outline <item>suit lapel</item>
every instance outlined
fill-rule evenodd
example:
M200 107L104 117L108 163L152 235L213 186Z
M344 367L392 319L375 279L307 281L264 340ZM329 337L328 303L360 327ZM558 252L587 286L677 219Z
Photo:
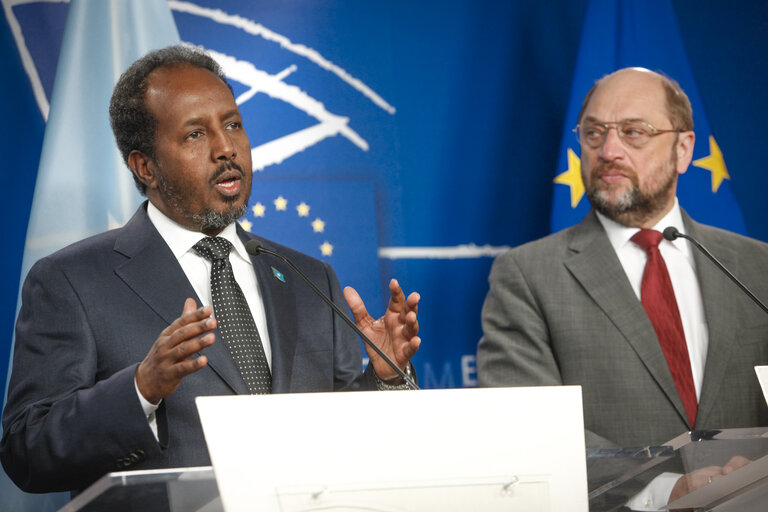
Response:
M694 247L692 247L704 308L708 332L708 347L697 418L704 424L712 411L719 389L726 381L726 369L733 352L737 345L732 342L738 331L736 306L734 301L719 299L729 296L735 286L718 268ZM734 274L738 274L738 263L737 254L731 249L720 244L717 238L708 236L707 231L702 229L700 225L692 221L688 215L682 212L687 232L705 247L725 266Z
M189 297L194 298L199 306L201 302L172 252L148 218L145 206L141 205L140 209L123 229L115 244L116 251L130 258L115 269L116 274L154 311L169 325L180 316L184 302ZM247 395L248 391L228 349L216 330L217 341L204 352L208 359L208 367L225 381L237 393Z
M301 278L295 274L279 259L267 254L251 257L251 258L264 305L272 354L272 376L274 393L289 393L294 358L297 346L298 332L297 322L301 317L296 304L296 286L303 286L299 282ZM267 240L258 238L266 249L280 253L280 249L274 246ZM243 242L247 242L250 238L238 226L238 233Z
M564 263L574 277L622 334L657 383L673 404L682 418L686 419L686 414L652 325L632 288L621 264L602 226L593 211L574 229L569 245L571 254Z

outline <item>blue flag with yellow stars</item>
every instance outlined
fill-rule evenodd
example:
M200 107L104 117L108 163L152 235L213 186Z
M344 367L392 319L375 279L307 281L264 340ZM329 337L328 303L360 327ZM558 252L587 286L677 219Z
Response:
M268 180L255 176L248 211L240 223L245 230L298 250L332 265L338 276L342 286L351 286L356 289L368 307L376 314L379 308L382 286L377 256L378 246L378 233L376 227L375 196L373 183L368 181L320 180L312 182L300 180ZM275 279L286 282L284 263L275 259L270 262ZM312 293L308 287L306 293Z
M695 220L746 235L745 223L730 183L731 178L726 165L726 156L717 143L717 135L710 125L686 55L671 2L664 0L649 2L638 2L630 0L591 0L586 10L566 120L563 130L558 166L554 174L554 191L550 231L555 232L578 223L590 209L581 176L578 139L573 132L584 97L597 79L618 69L629 67L642 67L665 74L679 83L690 99L693 111L696 139L692 163L687 172L679 177L677 193L680 204Z

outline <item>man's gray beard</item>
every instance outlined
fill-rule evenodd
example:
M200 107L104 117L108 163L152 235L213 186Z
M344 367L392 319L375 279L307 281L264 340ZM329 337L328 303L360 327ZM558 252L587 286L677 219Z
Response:
M595 209L607 217L621 224L629 226L640 225L646 220L651 218L664 208L667 200L667 192L670 187L674 187L675 182L674 177L653 195L643 195L637 186L633 186L628 190L614 203L608 202L605 191L592 187L587 192L588 198Z
M593 185L586 190L586 194L593 208L607 217L624 225L633 225L650 218L665 207L669 190L676 186L677 172L676 174L677 156L674 144L669 158L665 164L667 167L665 177L667 181L657 190L649 194L642 194L638 186L633 184L614 204L607 199L609 192L598 188Z
M206 210L202 212L192 213L186 212L182 205L183 199L179 193L166 180L162 172L157 174L158 184L160 188L164 193L170 206L177 211L182 213L190 219L200 232L223 229L232 223L237 221L244 216L247 210L247 202L238 208L230 207L224 212L218 212L211 210Z
M235 222L244 216L247 210L247 205L245 204L237 208L230 208L224 212L219 212L208 210L202 213L194 213L191 217L192 221L199 227L201 232L212 230L217 230L222 229Z
M633 186L614 203L612 203L608 200L606 191L597 188L593 186L587 190L587 196L591 204L596 210L612 220L616 220L621 215L629 212L638 213L648 213L649 202L649 198L642 197L638 188Z

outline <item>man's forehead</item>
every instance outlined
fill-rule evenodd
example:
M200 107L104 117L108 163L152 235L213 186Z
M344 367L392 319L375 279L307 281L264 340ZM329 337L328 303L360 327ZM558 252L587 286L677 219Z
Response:
M625 69L604 78L597 86L584 112L584 116L610 121L616 121L626 119L634 119L659 120L667 118L665 93L660 77L653 72L633 69ZM601 119L607 116L612 119Z
M145 94L145 101L148 109L158 115L165 117L169 114L168 109L180 110L174 114L195 115L190 109L206 106L210 107L214 106L218 110L236 110L235 100L229 87L214 73L204 68L189 66L175 66L155 69L149 76L147 88Z
M205 82L209 84L219 83L224 87L226 86L217 75L207 69L182 63L165 66L154 69L147 77L147 92L153 89L158 90L166 88L181 88L194 87L199 82Z

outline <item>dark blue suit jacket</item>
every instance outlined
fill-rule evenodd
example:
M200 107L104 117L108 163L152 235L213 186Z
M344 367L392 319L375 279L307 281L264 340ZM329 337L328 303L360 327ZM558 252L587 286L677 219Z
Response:
M248 391L225 345L220 339L204 350L209 362L206 367L184 379L175 393L164 400L158 411L159 443L149 428L134 387L134 372L162 330L180 315L185 298L197 296L173 254L150 221L144 204L124 227L83 240L35 263L22 288L22 305L17 323L13 368L4 414L0 458L7 473L21 488L34 493L82 489L107 472L119 470L209 465L210 461L194 401L195 396L244 394ZM275 393L376 389L371 369L361 375L362 355L360 341L289 267L267 254L252 258L265 307L272 350L273 389ZM346 308L337 279L330 265L274 243L238 230L242 241L258 238L266 248L286 255L341 307ZM284 274L285 282L273 277L272 266Z

